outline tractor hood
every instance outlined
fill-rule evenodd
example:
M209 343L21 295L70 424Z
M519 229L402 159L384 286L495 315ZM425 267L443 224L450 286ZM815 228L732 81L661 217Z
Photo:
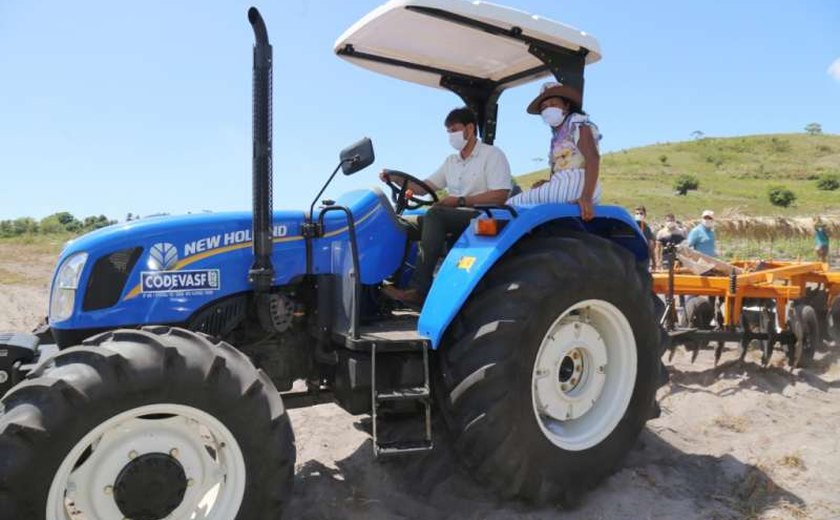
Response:
M106 227L92 232L68 242L61 254L59 262L76 253L83 252L88 253L92 258L121 249L138 246L143 247L158 243L171 242L175 238L184 243L182 256L189 256L194 253L225 246L251 246L251 212L225 212L186 215L153 217ZM303 211L283 211L274 213L275 236L299 235L299 225L303 218Z
M59 344L71 344L82 337L65 338L59 333L68 329L84 329L88 332L123 325L150 323L175 323L202 305L221 296L248 289L248 268L252 259L252 215L248 212L235 212L149 218L103 228L68 242L61 254L53 276L50 294L49 321ZM274 213L274 243L283 242L287 263L302 264L304 256L300 227L304 212L283 211ZM163 318L150 321L149 309L154 309ZM296 272L299 268L290 266L288 271Z

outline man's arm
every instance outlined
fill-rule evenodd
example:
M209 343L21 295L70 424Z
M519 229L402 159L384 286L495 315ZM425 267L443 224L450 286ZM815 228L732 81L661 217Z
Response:
M696 231L696 228L691 230L688 234L687 240L688 244L692 249L696 249L696 246L699 239L699 235Z
M504 204L508 198L513 184L509 163L505 155L499 148L491 148L493 154L488 162L486 171L488 191L466 197L466 206L472 206L483 204Z
M510 190L491 190L482 193L464 197L464 206L469 207L484 204L503 205L508 198ZM458 201L459 197L453 196L447 196L438 203L438 205L450 207L459 207Z

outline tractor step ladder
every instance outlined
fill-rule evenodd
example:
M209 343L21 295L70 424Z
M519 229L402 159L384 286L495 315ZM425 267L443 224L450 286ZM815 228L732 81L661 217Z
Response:
M373 448L375 457L410 454L426 452L433 449L431 422L431 402L428 345L424 340L421 347L424 375L424 386L418 386L395 389L381 392L377 389L376 376L376 368L377 346L375 342L370 345L371 361L372 420ZM422 405L424 425L424 437L420 439L413 439L385 442L380 442L378 435L378 411L381 404L388 402L414 402Z

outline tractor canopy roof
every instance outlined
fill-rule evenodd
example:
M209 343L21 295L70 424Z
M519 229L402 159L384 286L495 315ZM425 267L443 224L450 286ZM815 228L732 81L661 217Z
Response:
M363 17L340 36L334 46L335 53L352 63L376 72L423 85L448 89L456 93L478 114L484 142L492 142L495 131L495 116L498 97L504 89L540 78L552 75L559 81L583 91L583 70L586 65L598 61L601 56L599 44L593 36L569 26L518 10L481 1L455 0L391 0Z

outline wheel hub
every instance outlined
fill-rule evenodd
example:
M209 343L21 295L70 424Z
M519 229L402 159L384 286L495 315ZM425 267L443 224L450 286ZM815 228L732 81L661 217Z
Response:
M535 358L532 380L532 398L536 419L546 437L555 444L565 449L582 450L592 446L608 435L621 419L632 395L636 376L636 348L633 330L624 314L611 303L601 300L584 300L570 307L549 326Z
M560 322L549 341L550 347L544 350L536 363L540 368L535 385L536 397L540 410L544 415L560 421L565 421L579 418L589 411L600 396L604 381L604 369L608 361L603 340L595 327L574 316ZM554 374L553 378L544 377L550 374Z
M564 356L560 364L558 371L558 381L562 392L567 393L572 392L580 385L584 372L584 352L579 348L574 348Z
M165 518L180 505L184 497L188 484L185 472L178 460L165 453L149 453L131 460L120 472L113 487L114 499L124 517L133 520L159 520Z

